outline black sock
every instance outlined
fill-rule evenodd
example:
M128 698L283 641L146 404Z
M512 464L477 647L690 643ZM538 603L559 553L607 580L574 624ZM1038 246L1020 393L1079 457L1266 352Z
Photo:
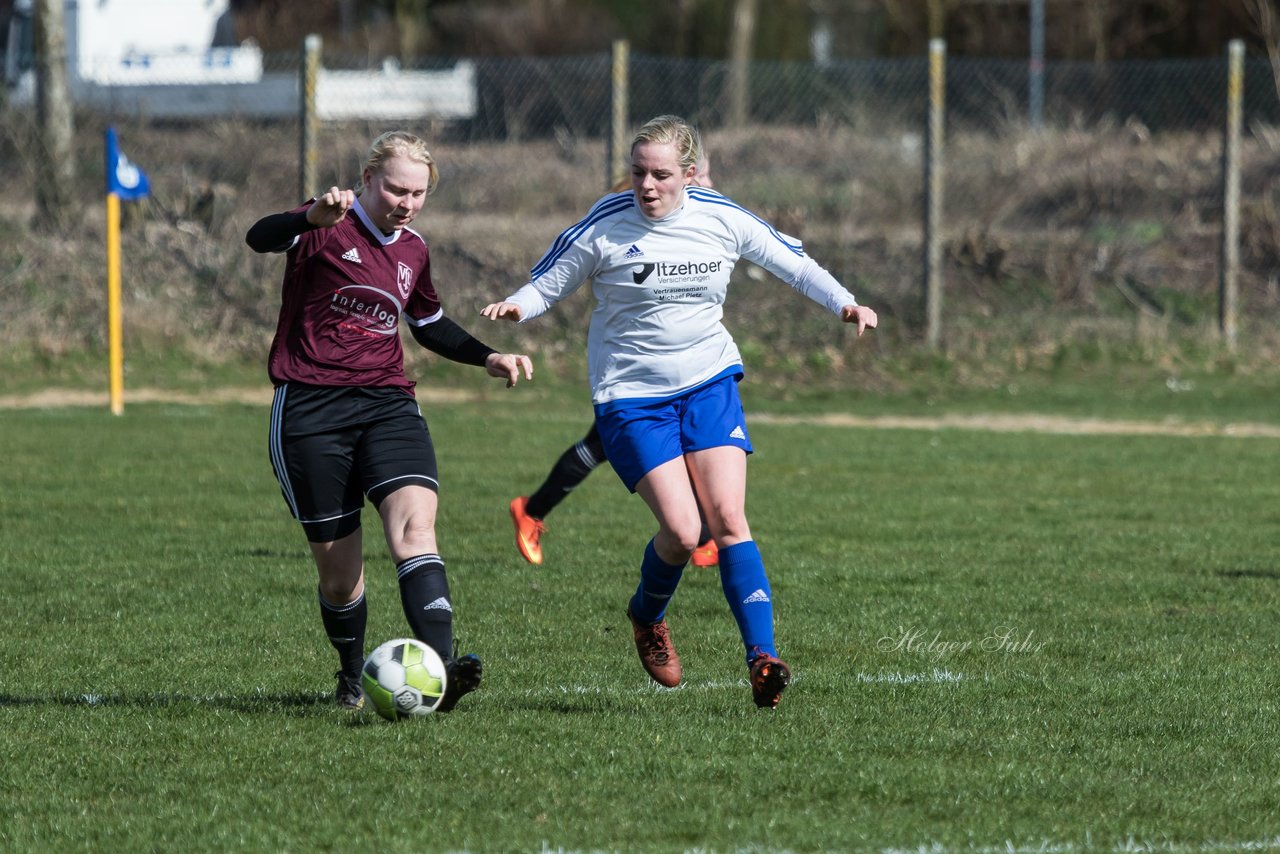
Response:
M358 676L364 664L364 645L367 617L367 606L363 591L356 601L344 606L335 606L327 602L322 595L318 595L322 620L330 642L338 652L340 659L342 672L350 676Z
M447 664L452 654L452 608L444 562L438 554L425 554L408 559L397 565L402 603L406 618L415 637L435 650Z
M565 451L553 467L547 478L537 491L530 496L526 508L527 513L537 519L543 519L549 513L598 466L603 459L603 454L594 455L586 441L579 441Z

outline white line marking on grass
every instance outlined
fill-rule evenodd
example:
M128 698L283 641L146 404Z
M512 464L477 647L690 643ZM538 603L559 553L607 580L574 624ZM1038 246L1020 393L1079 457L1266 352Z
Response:
M856 676L859 682L906 684L934 682L932 683L952 683L961 681L966 678L963 674L944 669L935 669L928 673L909 673L889 672L870 674L860 671Z
M672 689L651 682L646 685L638 687L626 687L591 685L558 685L524 689L522 694L528 697L552 694L563 695L596 696L631 696L639 694L665 694L689 691L702 692L729 690L739 691L749 689L749 682L744 679L729 681L684 682ZM792 685L796 684L800 679L792 679Z
M969 854L1069 854L1080 851L1109 851L1127 854L1145 854L1149 852L1267 851L1280 849L1280 836L1256 840L1188 842L1149 842L1131 837L1109 846L1098 844L1096 840L1089 840L1084 845L1068 842L1056 842L1045 840L1038 843L1019 844L1007 840L1002 845L947 847L938 843L926 843L913 848L881 848L881 854L946 854L953 851Z

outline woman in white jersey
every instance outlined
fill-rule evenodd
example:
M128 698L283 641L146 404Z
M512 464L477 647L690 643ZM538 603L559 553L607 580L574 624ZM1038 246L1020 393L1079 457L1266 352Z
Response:
M504 301L487 306L481 314L492 319L531 320L590 280L597 300L588 334L588 367L597 422L608 459L625 484L644 499L659 525L643 556L640 582L627 608L642 666L656 682L672 688L681 682L682 670L665 618L666 609L698 540L700 504L719 549L721 586L742 635L755 705L775 709L791 675L774 643L771 589L745 516L746 458L752 449L736 385L743 375L741 356L720 319L732 268L740 257L758 264L862 332L877 325L877 316L804 253L801 245L715 191L691 186L701 145L697 131L678 116L661 116L646 123L632 140L632 191L605 196L582 220L563 232L533 269L530 282Z
M563 451L540 486L528 496L518 496L509 502L509 509L515 528L515 543L518 553L531 564L541 565L543 558L541 539L546 529L545 518L605 460L605 451L594 419L586 435ZM698 567L710 567L718 565L718 549L704 521L698 547L694 550L691 562ZM691 183L699 187L714 188L709 157L704 149L700 154ZM630 176L612 186L615 193L630 190Z

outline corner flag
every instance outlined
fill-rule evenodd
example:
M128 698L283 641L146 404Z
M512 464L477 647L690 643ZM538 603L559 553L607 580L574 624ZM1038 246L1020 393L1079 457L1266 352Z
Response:
M121 152L119 148L115 128L109 126L105 132L106 170L106 191L126 201L141 199L149 194L149 181L147 175Z
M145 173L120 152L115 129L109 126L105 131L108 309L109 367L110 403L113 414L123 415L123 350L119 237L121 200L134 201L149 195L149 182Z

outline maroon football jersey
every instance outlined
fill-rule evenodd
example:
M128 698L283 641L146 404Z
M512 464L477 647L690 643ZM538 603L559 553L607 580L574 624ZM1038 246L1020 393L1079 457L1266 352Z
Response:
M402 314L418 322L431 322L442 316L442 309L431 279L428 247L420 235L406 227L386 236L369 219L358 200L338 225L305 231L289 246L282 286L282 305L267 367L273 383L295 382L325 386L353 386L400 387L412 394L414 383L406 377L398 324ZM304 211L312 201L294 210Z

